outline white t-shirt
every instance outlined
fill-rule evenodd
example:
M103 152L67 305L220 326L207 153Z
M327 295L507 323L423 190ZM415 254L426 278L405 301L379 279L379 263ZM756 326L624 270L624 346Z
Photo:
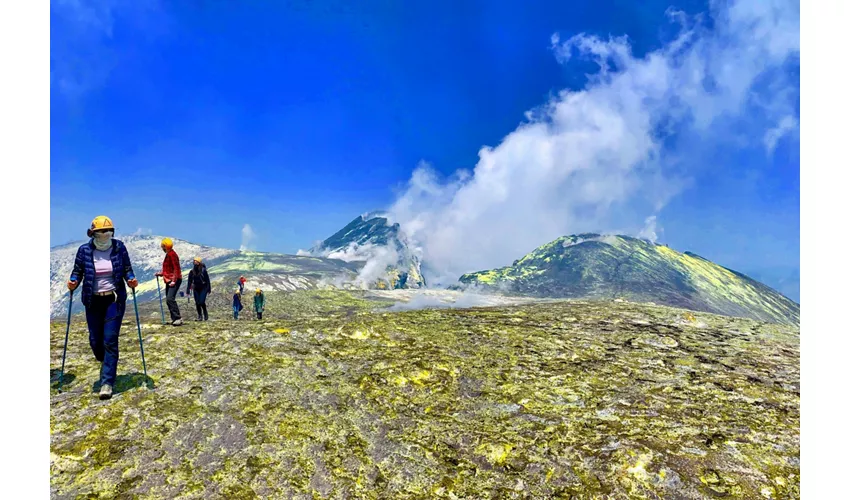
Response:
M113 266L110 258L111 252L111 248L104 251L94 250L95 281L94 292L98 293L114 291L116 288L113 276Z

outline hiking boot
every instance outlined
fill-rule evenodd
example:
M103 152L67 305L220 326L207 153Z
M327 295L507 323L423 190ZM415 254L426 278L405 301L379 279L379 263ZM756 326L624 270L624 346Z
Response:
M111 398L112 396L112 386L108 384L103 384L100 391L99 396L100 400L107 400Z
M203 318L199 316L199 317L194 320L196 321L203 321Z
M178 319L173 321L172 324L174 326L179 326L183 325L183 322L182 318L178 318Z

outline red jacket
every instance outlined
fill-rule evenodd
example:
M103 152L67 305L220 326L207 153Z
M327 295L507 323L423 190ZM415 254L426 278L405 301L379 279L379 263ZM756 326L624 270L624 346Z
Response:
M163 262L162 273L164 279L166 283L172 282L182 278L179 260L179 257L173 249L167 252Z

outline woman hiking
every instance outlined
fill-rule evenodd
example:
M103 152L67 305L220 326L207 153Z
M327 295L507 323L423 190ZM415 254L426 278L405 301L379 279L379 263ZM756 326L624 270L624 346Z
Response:
M121 241L113 239L114 227L111 219L105 216L98 216L92 222L87 232L90 240L79 247L75 258L74 267L67 284L69 290L74 291L82 281L82 302L84 306L91 348L96 359L102 363L99 382L101 386L99 396L103 400L111 398L116 377L119 354L119 333L125 309L127 296L125 281L132 290L138 286L126 247Z
M162 271L156 274L157 277L162 277L166 285L166 301L172 321L172 326L179 326L183 324L176 298L182 281L182 277L178 255L173 249L173 241L167 237L161 241L161 248L166 255L163 262Z
M257 320L262 320L262 316L264 308L264 297L263 293L261 289L257 288L255 293L254 300L254 309L256 314Z
M239 320L238 319L239 312L244 308L241 302L241 291L237 288L234 292L232 305L233 309L233 315L235 320Z
M194 291L194 299L198 316L196 321L208 321L208 314L206 306L206 298L211 289L210 279L205 266L200 257L193 258L193 267L190 271L187 279L188 283L186 294L188 295L190 291Z

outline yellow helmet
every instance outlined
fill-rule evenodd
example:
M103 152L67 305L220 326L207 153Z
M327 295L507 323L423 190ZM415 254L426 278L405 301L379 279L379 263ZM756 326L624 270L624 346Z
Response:
M202 263L202 259L201 258L196 256L195 258L194 256L193 262L198 263L198 264Z
M91 224L91 228L87 230L87 235L91 238L93 235L94 231L108 229L114 230L114 226L112 221L109 217L101 215L94 218Z
M171 250L173 247L173 242L171 238L167 237L165 237L161 242L161 246L166 248L167 250Z
M256 290L256 294L258 294L258 295L262 293L260 289L258 287Z

